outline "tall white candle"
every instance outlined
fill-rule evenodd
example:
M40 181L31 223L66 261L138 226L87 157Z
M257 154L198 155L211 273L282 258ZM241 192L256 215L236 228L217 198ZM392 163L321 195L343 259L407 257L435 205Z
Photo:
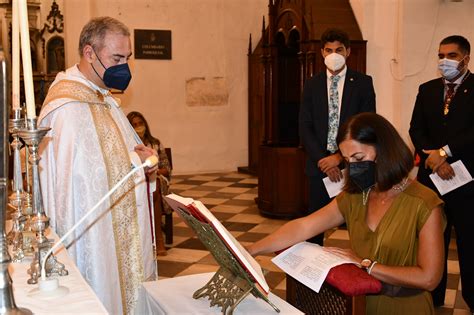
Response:
M12 3L12 104L13 110L20 109L20 44L19 23L18 0L13 0Z
M33 79L31 59L30 41L29 34L29 27L27 7L27 0L18 0L20 33L21 37L21 48L22 56L23 72L23 76L25 88L25 93L27 112L27 118L30 119L36 118L35 102L34 95Z

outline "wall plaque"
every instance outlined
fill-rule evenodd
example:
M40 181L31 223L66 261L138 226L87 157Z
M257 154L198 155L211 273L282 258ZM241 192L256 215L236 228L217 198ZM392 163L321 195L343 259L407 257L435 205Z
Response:
M134 32L135 47L135 51L134 55L135 59L171 59L171 30L143 30L135 29Z

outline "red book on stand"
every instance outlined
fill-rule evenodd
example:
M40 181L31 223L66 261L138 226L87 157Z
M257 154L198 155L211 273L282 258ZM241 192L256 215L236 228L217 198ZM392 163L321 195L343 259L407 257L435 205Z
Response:
M168 204L175 210L179 208L183 211L192 216L201 222L208 223L213 228L216 233L236 259L247 272L257 285L257 289L267 296L269 292L269 287L265 279L261 268L259 264L222 224L202 202L189 198L185 198L175 194L170 194L164 197Z

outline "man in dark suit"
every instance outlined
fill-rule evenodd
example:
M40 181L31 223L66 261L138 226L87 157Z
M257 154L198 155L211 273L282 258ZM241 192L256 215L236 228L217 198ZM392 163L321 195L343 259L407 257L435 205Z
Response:
M343 160L338 150L335 140L339 126L354 115L363 112L375 112L375 93L371 77L347 68L345 62L350 53L350 41L348 36L344 31L336 29L328 29L321 36L321 53L324 59L327 69L311 78L305 83L299 117L300 135L307 154L306 173L309 180L309 203L308 214L314 212L329 203L330 199L322 180L327 175L332 182L338 182L343 178L339 167ZM324 235L323 234L313 237L310 241L322 245Z
M437 173L444 181L456 176L450 163L460 160L466 167L470 174L474 176L474 77L468 69L470 45L466 38L457 35L447 37L441 41L438 54L439 60L438 68L443 77L426 82L420 86L412 116L409 132L417 153L421 157L417 180L436 191L438 191L428 176L432 173ZM474 311L474 182L471 182L440 197L446 202L444 208L448 223L445 232L445 251L447 256L452 226L455 228L463 297L473 313ZM446 264L443 278L437 289L432 292L434 306L442 306L444 302L447 279Z

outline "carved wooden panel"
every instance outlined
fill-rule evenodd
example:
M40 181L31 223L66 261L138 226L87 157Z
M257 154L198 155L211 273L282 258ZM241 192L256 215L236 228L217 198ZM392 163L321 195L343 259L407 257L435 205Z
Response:
M266 216L278 218L293 218L302 216L306 203L306 178L304 174L305 157L303 151L296 147L274 147L267 145L261 145L259 149L261 162L264 166L259 168L258 174L259 180L259 192L256 201L261 213Z

